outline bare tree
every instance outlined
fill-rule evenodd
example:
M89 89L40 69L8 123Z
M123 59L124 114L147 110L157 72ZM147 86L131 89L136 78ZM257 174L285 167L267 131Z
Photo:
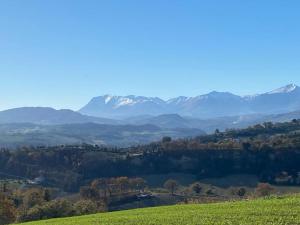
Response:
M177 189L179 185L177 181L172 179L167 180L164 184L164 187L171 192L172 195L174 195L174 194Z

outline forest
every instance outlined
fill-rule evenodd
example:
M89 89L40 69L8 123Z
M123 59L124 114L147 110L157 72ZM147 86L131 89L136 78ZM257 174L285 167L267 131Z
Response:
M272 185L300 186L300 119L283 123L263 123L243 129L234 129L223 132L216 130L213 134L187 139L181 139L173 140L169 137L165 137L159 142L127 148L115 148L84 144L80 145L43 146L35 147L26 146L18 149L0 149L1 202L7 211L11 207L11 212L5 212L7 220L1 224L17 221L27 221L48 218L87 214L95 212L117 209L119 205L140 199L149 199L154 197L145 177L173 173L190 174L200 179L225 177L236 174L245 174L257 176L260 184L255 189L264 194L272 192ZM175 180L166 180L162 187L169 192L171 196L177 196L182 201L189 201L186 196L192 196L178 191L180 184ZM215 190L198 183L193 183L189 188L193 193L205 195L205 199L218 197ZM241 197L246 195L247 189L241 187L231 191L233 195ZM153 202L150 204L172 204L169 200L164 203ZM63 208L57 212L53 209Z

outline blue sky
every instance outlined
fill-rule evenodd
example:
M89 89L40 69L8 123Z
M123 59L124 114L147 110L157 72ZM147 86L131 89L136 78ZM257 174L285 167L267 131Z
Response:
M245 1L241 0L211 0L207 1L195 0L102 0L1 0L0 5L0 109L24 106L46 106L77 109L86 103L91 97L105 94L158 96L164 99L180 95L193 96L209 92L213 90L228 91L241 95L264 92L289 83L300 84L300 1L266 0Z

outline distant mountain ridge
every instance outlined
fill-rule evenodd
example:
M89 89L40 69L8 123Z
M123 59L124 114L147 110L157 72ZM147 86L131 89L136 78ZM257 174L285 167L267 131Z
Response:
M277 114L300 110L300 88L294 84L290 84L288 85L263 94L248 96L240 96L227 92L218 92L214 91L207 94L194 97L188 97L182 96L165 101L156 97L147 97L130 95L128 96L118 96L106 95L93 98L89 103L79 110L80 113L91 116L114 118L125 118L135 116L146 115L157 116L163 114L178 114L182 116L188 116L206 119L209 118L240 115L255 114Z
M85 143L102 145L121 146L126 147L131 145L146 144L150 142L157 141L165 136L169 136L173 138L190 137L205 134L201 129L178 126L179 127L157 126L154 124L150 124L146 121L140 124L128 123L127 121L123 121L94 117L83 115L68 109L56 110L52 108L44 107L24 107L0 111L0 147L13 147L31 145L35 146L42 145L79 144Z
M207 112L218 109L220 112L233 110L234 115L226 116L216 116L212 118L199 118L188 115L170 113L155 115L161 110L167 110L163 101L156 98L136 97L130 96L133 100L129 100L125 97L120 98L111 96L107 96L103 99L108 103L105 110L109 111L112 106L116 110L121 109L119 112L127 112L123 105L128 105L131 114L122 114L128 116L124 119L109 119L85 115L68 109L56 110L52 108L36 107L26 107L0 111L0 147L13 147L25 145L50 145L88 143L105 145L126 146L144 144L154 141L160 140L163 136L170 136L173 138L186 138L213 132L217 129L222 130L234 128L243 128L257 124L267 122L281 122L290 121L293 119L300 119L300 110L292 111L287 111L298 107L299 97L299 87L290 85L271 92L256 96L238 97L228 93L213 92L207 95L199 96L194 98L184 97L169 100L168 104L172 106L172 110L179 111L184 104L190 112L197 109L198 100L202 102L201 107L208 107L202 112ZM258 105L263 108L265 112L276 112L265 114L261 113L239 114L234 111L234 107L244 101L253 104L258 104L260 100L263 103ZM160 105L160 110L150 108L156 104ZM149 107L144 115L143 108L144 104ZM136 109L140 110L141 115L135 115ZM281 108L288 105L292 107L285 109ZM289 112L279 113L275 113L280 110ZM207 106L214 103L211 108ZM137 105L139 107L130 107ZM229 98L230 102L226 102Z
M139 117L135 117L126 119L127 124L141 125L146 124L151 124L159 127L170 128L189 128L200 129L208 133L214 132L217 129L222 130L236 128L245 128L256 124L260 124L266 122L288 122L294 119L300 119L300 111L291 112L280 114L266 115L258 114L254 114L235 116L219 117L208 119L202 119L190 117L186 117L175 114L166 114L157 116Z
M86 116L68 109L55 110L55 109L47 107L23 107L19 108L16 108L3 111L0 111L0 124L19 123L28 123L48 125L68 124L75 123L86 123L91 122L105 124L115 124L117 121L110 119L96 117Z
M113 126L119 125L124 126L128 125L133 126L153 125L162 129L199 129L208 132L213 132L216 128L223 130L227 128L243 128L252 125L269 121L276 122L282 122L289 121L293 119L300 119L300 110L281 114L253 114L218 117L207 119L203 119L187 116L182 116L178 114L164 114L156 116L146 115L134 116L121 120L117 120L102 118L87 116L71 110L56 110L52 108L34 107L24 107L22 108L18 108L2 111L0 111L0 124L10 124L10 128L12 124L24 124L47 125L57 125L80 124L92 123Z

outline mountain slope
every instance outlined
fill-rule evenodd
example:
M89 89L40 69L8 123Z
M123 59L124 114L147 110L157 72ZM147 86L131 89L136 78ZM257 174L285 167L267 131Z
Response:
M86 116L74 111L65 109L61 110L56 110L52 108L42 107L24 107L22 108L18 108L6 110L0 112L0 124L7 123L26 123L43 124L47 125L58 124L81 123L93 122L97 123L108 124L114 124L118 122L111 119L99 118L88 116Z
M165 113L165 102L158 98L150 98L139 96L132 96L134 95L126 96L116 96L107 95L93 98L90 102L79 111L80 113L92 116L111 117L123 117L149 114L153 115Z
M243 103L243 98L239 96L226 92L212 92L206 95L202 95L192 98L187 98L186 101L177 104L178 113L182 115L203 118L210 118L223 116L238 115L245 111ZM168 104L172 107L175 107L171 104Z
M163 114L178 114L182 116L188 116L200 118L209 118L240 115L255 114L273 114L284 113L292 111L300 110L300 88L293 84L291 84L263 94L250 96L239 96L226 92L212 92L208 94L194 97L185 97L183 96L165 101L158 98L152 98L137 96L115 96L107 95L94 98L78 112L92 116L98 116L112 118L124 118L136 116L147 115L157 116Z
M162 115L156 116L140 117L135 117L126 119L126 121L127 123L139 125L144 124L152 124L159 127L172 128L195 128L197 127L190 126L189 121L188 121L179 115L177 114L164 114Z
M293 111L300 110L300 89L297 85L291 84L264 94L262 94L248 100L249 108L253 113L273 114L284 113Z

